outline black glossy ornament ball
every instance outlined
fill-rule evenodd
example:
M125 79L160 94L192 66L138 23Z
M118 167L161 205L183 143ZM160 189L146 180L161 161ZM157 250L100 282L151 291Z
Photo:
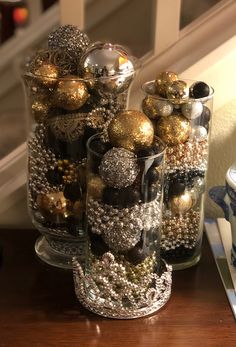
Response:
M195 82L190 88L190 97L198 99L198 98L202 98L208 96L210 93L210 88L205 82L199 81L200 82Z

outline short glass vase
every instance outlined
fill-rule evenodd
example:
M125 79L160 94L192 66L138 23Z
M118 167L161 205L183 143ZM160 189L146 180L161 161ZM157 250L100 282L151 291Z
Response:
M156 138L154 144L155 149L152 155L145 157L130 157L125 149L102 145L99 134L92 137L88 142L88 177L87 200L87 225L88 245L86 263L83 269L78 259L74 258L74 274L75 290L79 301L87 308L93 312L106 317L121 319L131 319L151 314L159 309L168 301L171 291L171 268L160 257L160 232L162 213L163 183L163 173L165 146L162 141ZM127 167L137 176L132 185L122 188L111 188L107 182L113 177L117 183L130 178ZM111 160L108 172L109 180L102 168L105 161Z

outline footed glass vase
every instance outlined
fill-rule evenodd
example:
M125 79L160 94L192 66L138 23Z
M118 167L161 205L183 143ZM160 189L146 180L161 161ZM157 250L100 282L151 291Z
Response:
M169 298L171 290L171 269L160 257L160 232L162 212L163 182L163 168L165 145L156 137L152 148L140 151L137 155L123 148L113 147L108 143L102 143L100 135L95 135L88 142L88 177L87 200L87 233L89 242L85 266L83 269L78 259L74 259L74 278L76 295L81 303L91 311L106 317L122 319L136 318L150 314L161 308Z
M162 257L176 269L183 269L192 266L200 260L204 213L204 195L208 158L209 138L212 112L213 96L213 89L203 82L196 81L182 80L173 72L163 72L155 80L145 83L142 87L143 94L142 105L142 111L152 120L155 130L155 134L161 138L167 145L166 154L166 165L164 179L164 192L161 249Z
M89 137L101 130L106 131L107 125L116 113L126 107L128 89L134 77L133 65L127 60L119 61L119 54L111 55L110 62L114 62L117 72L113 70L113 75L109 77L109 71L99 76L93 71L88 72L87 64L91 69L96 64L96 60L92 60L94 51L113 52L114 46L101 44L91 46L83 59L86 70L84 78L70 74L61 76L57 66L52 63L55 52L44 51L37 54L24 76L24 81L29 117L28 154L28 206L33 223L42 235L36 242L35 247L36 253L43 261L57 267L72 268L72 256L84 257L84 245L85 241L84 228L85 199L86 195L86 159L87 155L86 144ZM124 68L129 62L130 66L122 72L118 71L122 64ZM102 66L102 59L98 60Z

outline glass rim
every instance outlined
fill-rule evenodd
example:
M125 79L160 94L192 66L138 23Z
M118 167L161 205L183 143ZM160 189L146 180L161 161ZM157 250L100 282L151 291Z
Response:
M163 155L165 155L167 147L167 146L164 141L159 138L159 137L154 135L154 139L158 139L158 140L161 144L163 147L162 151L156 154L148 156L139 157L133 158L139 161L144 161L150 159L155 159L162 156ZM99 153L92 149L90 145L92 141L96 138L100 138L103 133L101 132L100 132L93 135L87 140L86 147L88 151L89 152L101 158L105 155L100 153ZM122 147L115 147L114 145L114 148L124 148Z
M55 77L51 77L43 74L39 74L37 75L31 72L24 72L22 76L23 76L23 78L27 77L37 79L41 77L42 77L48 80L55 81L62 81L60 80L69 81L82 81L86 83L97 82L101 82L109 80L115 80L115 79L124 77L125 78L135 76L138 70L134 69L135 70L125 72L123 73L117 73L111 76L91 77L93 76L89 77L87 76L83 77L76 75L70 74L63 76Z
M155 80L149 80L151 81L146 81L146 82L142 84L141 89L143 92L149 96L151 96L156 99L164 101L169 101L175 103L176 99L169 99L161 96L157 94L154 94L146 90L145 87L152 85L155 83ZM210 89L210 94L207 96L200 98L193 98L189 97L184 100L183 99L183 103L191 102L195 102L199 101L204 103L205 102L212 99L214 95L215 92L213 87L209 85L208 85ZM198 80L194 80L182 78L181 77L180 81L189 82L189 85L191 81L191 85L190 86L194 83L199 82L203 82Z

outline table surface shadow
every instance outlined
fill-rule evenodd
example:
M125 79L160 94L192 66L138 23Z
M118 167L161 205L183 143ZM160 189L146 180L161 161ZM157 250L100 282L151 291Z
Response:
M189 269L178 271L173 274L173 284L171 297L167 305L158 312L148 317L132 320L115 320L103 318L95 315L83 308L77 301L74 293L72 272L51 267L44 264L37 258L34 252L34 242L38 235L36 231L30 230L0 230L0 242L4 249L3 263L0 267L0 347L39 347L43 346L58 347L76 346L83 347L91 346L114 347L141 347L166 346L170 347L201 346L208 347L235 346L236 340L236 325L207 241L205 237L203 241L202 256L199 264Z

